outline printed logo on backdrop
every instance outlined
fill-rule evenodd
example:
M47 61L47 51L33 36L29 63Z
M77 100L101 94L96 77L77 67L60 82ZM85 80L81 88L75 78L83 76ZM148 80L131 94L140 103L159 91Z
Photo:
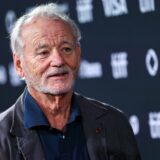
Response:
M0 85L3 85L7 83L7 73L6 68L2 65L0 65Z
M127 69L128 65L128 61L127 58L128 54L125 52L120 52L116 53L112 53L111 56L111 61L112 75L114 79L118 79L127 78L128 76L128 67Z
M93 11L92 11L93 9L92 0L77 0L76 2L77 16L79 22L81 23L85 23L92 22L93 20Z
M141 13L145 13L153 11L155 11L155 1L153 0L139 0L139 8L141 12Z
M102 66L100 62L89 62L86 60L82 60L81 63L79 70L79 76L81 79L88 78L101 78L103 75Z
M18 87L22 85L23 83L23 82L17 74L14 68L14 66L12 62L10 64L9 62L8 68L8 72L7 74L7 70L5 66L1 65L0 66L0 85L4 85L7 84L8 80L10 84L12 87ZM8 75L9 77L6 76Z
M128 14L128 10L126 0L102 0L102 3L104 8L104 12L106 17L118 16L126 14Z
M160 138L160 112L150 112L149 115L149 120L148 124L149 122L150 132L151 138L154 139Z
M102 2L102 6L104 11L104 15L107 17L112 17L125 15L129 13L127 4L127 0L101 0ZM94 7L92 2L94 1L92 0L76 0L77 20L78 18L79 23L87 23L92 22L94 18L93 17L93 9ZM153 0L139 0L139 9L141 13L144 13L151 12L155 11L155 1Z
M8 64L10 65L8 66L9 70L9 74L10 78L9 79L11 86L16 87L20 86L24 83L23 82L18 75L15 70L13 63L12 62Z
M133 130L134 134L137 135L139 133L140 129L140 125L138 117L136 115L132 115L131 117L130 115L129 121Z
M153 49L149 49L147 52L145 60L147 70L151 77L152 76L156 76L159 66L159 63L158 58L156 53Z
M12 10L8 10L10 11L7 11L5 18L5 22L6 30L9 34L10 33L14 23L15 22L17 18L16 13Z

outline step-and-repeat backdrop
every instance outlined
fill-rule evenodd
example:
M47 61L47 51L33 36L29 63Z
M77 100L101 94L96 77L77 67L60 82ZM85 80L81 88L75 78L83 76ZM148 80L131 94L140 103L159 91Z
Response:
M60 9L69 14L78 24L82 32L82 39L81 43L82 47L82 57L81 64L75 88L76 91L86 95L111 104L123 110L128 116L138 143L143 160L160 160L160 84L160 4L160 0L60 0L56 0L59 4ZM35 5L48 2L44 0L13 0L0 1L0 112L7 108L13 103L23 90L25 86L24 82L19 79L15 72L12 61L11 51L9 45L9 34L14 22L19 16L33 8Z

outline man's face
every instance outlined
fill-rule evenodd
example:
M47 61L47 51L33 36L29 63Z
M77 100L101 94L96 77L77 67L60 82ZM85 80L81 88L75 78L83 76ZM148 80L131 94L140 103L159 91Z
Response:
M23 53L22 57L20 58L14 55L14 61L17 70L20 75L25 78L27 85L30 90L35 91L56 95L63 94L73 90L72 89L77 71L79 67L80 59L80 46L76 42L75 38L71 29L69 25L60 20L54 20L43 18L37 18L28 23L23 26L21 36L24 44Z

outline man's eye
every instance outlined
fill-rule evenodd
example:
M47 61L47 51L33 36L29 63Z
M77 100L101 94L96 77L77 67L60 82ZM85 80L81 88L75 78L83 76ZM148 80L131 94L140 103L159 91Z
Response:
M44 51L39 54L44 55L46 55L50 53L48 51Z
M72 49L70 47L66 47L62 49L63 52L68 54L71 53Z
M38 55L44 56L50 53L47 51L43 51L38 53L40 54Z
M49 55L49 51L42 51L37 54L37 55L43 58L43 57L47 57L45 56Z

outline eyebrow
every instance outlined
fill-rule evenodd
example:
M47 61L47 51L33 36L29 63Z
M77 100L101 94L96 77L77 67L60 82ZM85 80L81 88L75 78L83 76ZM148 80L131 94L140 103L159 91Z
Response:
M35 51L42 49L51 47L47 44L45 43L39 43L35 50L37 50ZM74 46L75 44L75 43L68 40L65 40L61 41L59 45L68 44Z
M68 44L74 46L74 42L73 42L66 40L62 40L64 41L60 42L60 45L64 44Z
M35 50L36 50L36 51L40 49L49 48L49 46L50 45L41 43L39 44L38 45Z

